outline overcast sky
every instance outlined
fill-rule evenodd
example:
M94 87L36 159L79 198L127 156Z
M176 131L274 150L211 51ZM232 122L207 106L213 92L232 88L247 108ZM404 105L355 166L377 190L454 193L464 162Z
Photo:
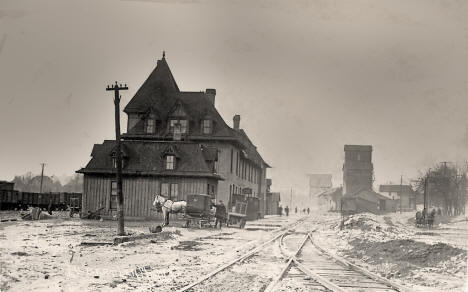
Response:
M468 1L431 0L251 1L145 1L89 0L77 1L55 0L0 0L0 181L31 171L39 174L41 161L46 163L46 174L69 175L89 162L92 145L114 137L112 94L105 91L105 86L116 80L127 83L130 90L123 93L122 107L127 103L155 66L163 51L181 91L194 91L217 88L216 106L230 126L234 114L241 114L241 127L245 129L266 161L273 166L268 175L273 179L273 189L285 190L293 186L299 193L307 190L306 173L332 173L336 186L342 183L343 144L369 144L374 146L373 157L376 185L389 181L399 182L400 174L409 179L417 175L418 170L429 167L439 161L463 161L467 159L468 139Z

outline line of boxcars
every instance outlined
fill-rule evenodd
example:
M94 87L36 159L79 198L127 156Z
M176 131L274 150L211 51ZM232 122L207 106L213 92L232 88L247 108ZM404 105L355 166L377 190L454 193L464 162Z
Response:
M24 192L13 190L0 190L0 210L26 210L30 207L38 207L48 211L49 205L50 205L52 211L57 210L66 210L69 208L73 208L78 211L81 210L82 198L82 193L68 193L64 192L58 193L42 193Z

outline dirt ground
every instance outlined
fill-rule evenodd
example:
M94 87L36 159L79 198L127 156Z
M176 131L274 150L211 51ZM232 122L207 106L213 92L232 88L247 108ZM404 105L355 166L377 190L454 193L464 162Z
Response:
M2 280L0 290L25 291L126 291L136 289L140 291L173 291L190 283L224 263L237 257L270 237L273 229L277 229L298 219L298 217L272 217L248 223L245 229L232 227L219 229L209 228L182 228L183 221L173 222L154 238L128 242L118 245L81 245L82 242L112 243L115 236L116 221L106 221L82 220L78 218L67 218L67 214L59 214L59 219L32 221L0 222L0 266ZM136 235L149 233L148 228L157 222L128 221L126 225L126 232ZM4 213L1 217L12 217Z
M230 228L182 228L183 221L174 221L155 237L116 245L112 245L116 230L116 221L100 221L71 218L65 212L53 214L59 218L37 221L0 222L0 291L25 291L174 291L194 281L272 237L272 232L300 218L300 216L270 216L261 220L248 222L246 229ZM467 218L461 217L439 224L430 230L417 228L411 223L412 213L381 215L364 214L346 218L344 230L340 230L340 214L314 212L310 217L309 228L317 242L328 250L380 275L418 291L462 291L465 284L466 274L468 223ZM216 291L210 283L218 281L229 283L227 291L239 291L237 283L242 275L243 288L253 291L261 290L280 270L273 263L274 250L268 251L251 259L244 265L233 267L228 275L222 275L199 286L195 291ZM159 223L146 221L126 221L126 232L133 235L148 234L149 227ZM264 259L271 264L259 270L257 261ZM0 218L12 218L16 213L0 212ZM82 245L83 242L101 243L103 245Z
M340 229L340 218L330 221L315 234L316 239L321 245L352 262L384 277L418 291L465 291L467 275L468 225L468 218L463 217L451 218L438 223L432 228L416 228L413 222L414 212L402 213L394 213L378 216L371 214L353 215L344 219L344 230Z

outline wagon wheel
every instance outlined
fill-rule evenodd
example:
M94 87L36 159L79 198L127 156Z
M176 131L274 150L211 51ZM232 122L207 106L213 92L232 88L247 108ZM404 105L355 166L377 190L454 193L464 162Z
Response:
M243 229L245 227L246 221L243 217L240 221L240 228Z

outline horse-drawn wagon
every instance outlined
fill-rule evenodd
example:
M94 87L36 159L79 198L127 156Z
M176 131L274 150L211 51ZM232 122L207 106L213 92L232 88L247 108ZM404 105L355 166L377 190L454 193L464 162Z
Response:
M227 226L231 226L236 225L240 228L244 228L245 224L246 224L247 208L247 202L237 201L233 207L229 211L227 215L227 220L226 222Z
M162 226L167 226L169 223L169 214L177 214L181 213L186 222L185 226L187 227L194 223L201 227L208 225L211 226L214 216L211 209L212 204L211 201L211 196L204 194L192 194L187 196L187 201L174 201L157 194L153 203L154 209L159 212L159 209L163 214L164 222Z
M204 194L193 194L191 195L187 195L187 205L185 211L184 217L186 220L186 227L188 227L194 223L201 228L205 226L212 226L214 215L212 212L212 208L211 196Z

